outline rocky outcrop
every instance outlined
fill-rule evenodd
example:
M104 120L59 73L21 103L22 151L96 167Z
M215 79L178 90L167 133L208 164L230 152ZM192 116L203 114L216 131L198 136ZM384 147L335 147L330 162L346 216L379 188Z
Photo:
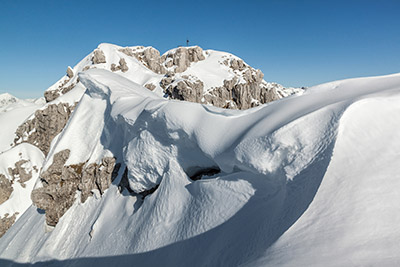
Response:
M17 181L22 185L20 186L25 187L25 182L26 182L32 178L32 171L31 169L28 173L24 166L22 166L30 161L22 159L15 163L15 168L8 168L9 175L11 176L13 181Z
M197 78L193 76L187 76L183 75L181 80L173 84L166 86L165 85L169 82L167 81L162 82L163 87L164 86L166 94L167 94L173 99L186 100L184 101L196 102L200 103L203 93L204 83Z
M56 135L60 133L66 124L69 119L72 112L75 106L71 106L67 103L61 103L57 104L52 104L48 105L45 109L41 110L37 110L33 118L25 122L17 128L14 144L22 143L23 142L27 142L36 146L46 155L48 154L50 147L51 142Z
M160 82L160 85L171 99L176 99L199 103L210 104L217 107L235 109L246 109L279 99L280 97L274 88L267 85L263 79L263 73L259 70L252 68L241 60L234 58L226 59L223 63L231 68L235 72L236 76L229 80L224 80L223 86L211 88L210 90L204 91L204 86L201 80L196 77L184 75L181 76L169 71ZM195 52L192 56L191 60L198 59L199 52Z
M59 97L60 95L59 91L57 90L48 90L50 91L45 91L44 96L47 103L52 101Z
M8 200L10 196L13 191L12 182L6 178L3 174L0 174L0 204L1 204Z
M209 91L204 97L206 102L213 105L218 107L238 109L247 109L253 107L279 99L279 96L273 88L269 88L262 83L252 82L242 83L238 83L234 80L224 80L224 86L215 88Z
M175 73L180 73L185 71L189 67L192 62L197 62L205 59L204 53L202 49L198 46L192 47L180 47L164 55L160 56L160 52L156 49L152 47L148 47L138 46L140 47L130 48L129 47L118 50L129 56L135 57L139 61L143 63L146 67L154 72L159 74L163 74L167 73L167 69Z
M69 65L66 72L68 77L71 78L74 76L74 73L71 67Z
M95 64L106 63L106 59L105 55L103 51L99 49L96 49L93 53L92 59L91 59L94 65Z
M91 195L93 189L98 189L102 195L109 186L118 173L120 164L115 164L115 158L111 157L104 157L100 164L95 163L87 164L87 162L83 162L79 164L69 165L65 165L71 151L67 149L56 153L53 158L53 162L46 171L42 172L40 176L43 186L32 191L31 197L34 204L39 208L45 210L46 216L46 223L50 226L55 226L66 211L71 207L75 200L76 192L80 190L81 201L85 202L87 198Z
M142 46L138 46L140 47L132 48L125 48L118 50L129 56L135 57L138 61L142 62L146 67L156 73L161 74L165 74L166 70L162 64L162 60L160 54L160 52L156 49L152 47L148 47L146 48Z
M151 91L153 91L156 87L157 86L152 83L148 83L143 86Z
M1 218L0 216L0 238L4 235L9 228L13 225L16 220L16 215L17 217L18 213L15 213L11 216L10 217L8 213Z
M126 62L124 58L122 58L119 60L119 64L118 67L115 63L111 64L111 71L115 72L116 71L121 70L123 72L129 71L127 70L129 69Z
M192 62L197 62L205 59L205 57L203 51L200 47L196 46L194 47L190 47L188 48L184 47L180 47L174 50L173 52L163 55L161 59L163 61L167 68L176 67L172 70L176 73L180 73L183 72L189 67Z
M76 85L77 84L73 82L69 83L73 76L72 68L68 67L67 72L67 77L69 77L60 82L57 88L57 89L45 91L44 96L47 103L52 101L59 97L62 94L64 94L72 90ZM72 71L68 74L68 70ZM78 78L76 82L80 81L79 80L79 78ZM68 76L71 75L72 75L72 76ZM69 84L68 86L66 85Z

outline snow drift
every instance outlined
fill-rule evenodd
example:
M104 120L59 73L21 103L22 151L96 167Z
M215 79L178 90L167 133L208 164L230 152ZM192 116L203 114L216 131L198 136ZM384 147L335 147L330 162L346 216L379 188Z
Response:
M398 170L400 144L396 135L400 129L400 74L338 81L309 88L304 94L291 96L244 111L222 109L212 106L166 99L130 79L104 69L91 69L79 74L79 80L86 90L61 133L55 137L43 164L42 174L52 167L59 152L69 150L64 166L79 166L83 172L91 166L100 166L105 158L114 158L119 167L108 188L92 187L90 196L82 202L82 190L73 191L72 202L52 228L46 225L48 213L31 205L0 240L0 264L7 265L29 263L72 266L123 266L138 263L145 266L391 266L399 264L400 212L397 204L400 196L396 189L400 186ZM48 186L43 179L37 179L34 191Z

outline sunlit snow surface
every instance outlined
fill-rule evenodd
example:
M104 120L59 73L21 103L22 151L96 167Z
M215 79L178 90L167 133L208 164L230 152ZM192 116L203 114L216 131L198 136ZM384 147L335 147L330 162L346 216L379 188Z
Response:
M400 264L400 207L400 176L398 169L400 162L400 74L333 82L310 88L302 96L293 96L246 111L225 110L203 105L164 99L137 84L109 71L96 69L80 74L80 79L87 89L66 127L53 143L43 167L48 168L55 153L67 148L72 149L67 164L97 162L105 156L113 155L123 164L119 176L102 197L97 192L83 204L77 200L51 232L45 227L44 216L32 205L0 240L0 265L12 265L16 262L35 262L48 266L224 266L393 266ZM142 201L125 191L121 194L116 186L126 165L129 170L128 177L131 188L138 192L160 185L157 190ZM194 182L188 176L192 170L219 166L221 173ZM36 187L42 186L38 180Z

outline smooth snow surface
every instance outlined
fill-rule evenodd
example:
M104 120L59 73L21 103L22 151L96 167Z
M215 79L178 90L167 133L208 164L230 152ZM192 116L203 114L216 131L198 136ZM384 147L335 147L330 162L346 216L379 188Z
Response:
M246 111L226 110L198 104L178 101L169 101L118 74L99 69L93 69L79 75L80 80L87 89L64 130L53 143L43 168L48 168L55 153L67 148L72 149L67 164L99 162L103 157L114 155L122 165L118 177L102 197L97 191L85 203L75 202L51 232L46 228L44 215L32 205L0 240L0 264L4 266L27 262L50 266L129 266L137 264L143 266L395 266L400 264L400 208L400 177L398 170L400 159L400 140L397 136L400 129L400 74L385 76L338 81L309 88L303 95L290 97ZM130 186L136 193L159 186L156 191L143 199L126 191L119 193L118 184L126 166ZM189 178L195 171L218 167L222 172L194 181ZM36 187L42 186L38 180Z

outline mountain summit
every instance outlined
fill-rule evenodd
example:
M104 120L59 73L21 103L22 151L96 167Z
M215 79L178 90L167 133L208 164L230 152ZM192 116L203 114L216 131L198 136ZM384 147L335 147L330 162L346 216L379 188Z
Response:
M159 95L174 99L213 105L219 107L238 109L245 109L275 100L294 93L301 93L302 89L287 88L275 83L269 83L263 80L264 74L248 65L241 59L229 53L212 50L204 50L197 46L176 48L168 51L162 55L155 48L139 46L129 47L122 47L110 44L102 44L73 68L68 67L66 76L46 91L45 95L48 102L69 91L79 83L78 77L74 74L92 69L106 69L149 89Z

